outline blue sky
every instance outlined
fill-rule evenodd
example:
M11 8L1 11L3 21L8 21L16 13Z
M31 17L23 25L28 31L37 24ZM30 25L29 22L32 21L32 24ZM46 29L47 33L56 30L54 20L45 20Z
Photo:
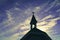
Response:
M29 25L32 15L33 10L35 12L35 16L38 22L37 24L37 28L41 30L46 32L53 40L59 40L60 38L60 30L59 32L60 28L59 25L60 27L60 0L0 0L0 40L20 40L20 38L24 36L30 29L30 25Z

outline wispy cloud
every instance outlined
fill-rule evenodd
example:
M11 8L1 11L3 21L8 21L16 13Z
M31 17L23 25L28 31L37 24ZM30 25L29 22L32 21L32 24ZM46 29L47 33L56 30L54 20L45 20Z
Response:
M60 17L55 18L51 15L49 15L40 20L37 24L38 28L44 31L48 30L48 29L53 27L57 24L57 20L59 20L60 18ZM26 27L21 27L24 29L25 28L30 28L28 27L29 25L30 20L27 21L27 20L24 22ZM48 18L49 20L50 21L46 21ZM50 17L52 19L49 19ZM26 22L26 23L25 24L25 22ZM27 25L28 26L26 26L26 25Z
M44 4L44 7L41 8L40 6L33 7L33 8L31 7L31 8L27 8L28 9L22 10L19 8L15 6L15 7L5 12L7 13L7 17L9 18L6 21L2 23L2 25L5 25L4 27L1 28L7 28L7 30L5 32L0 33L0 37L2 37L1 39L3 40L17 40L17 39L20 40L20 38L24 35L30 30L30 24L29 24L31 19L31 16L29 16L30 14L32 14L32 11L34 11L36 14L40 15L40 14L38 14L43 9L44 11L42 11L43 13L48 12L49 10L52 9L52 7L54 7L56 3L56 1L52 2L51 4L49 4L49 7L46 8L45 10L43 8L46 7L46 5L48 5L48 3ZM48 16L46 16L43 19L40 19L40 17L37 17L38 23L37 23L37 28L39 28L40 30L47 32L50 28L54 27L57 24L57 20L60 20L60 17L54 18L54 16L53 15L48 15ZM16 5L20 5L17 2ZM60 10L57 10L58 13ZM28 17L26 17L28 15ZM22 23L21 21L23 21ZM10 28L8 29L8 27ZM48 13L45 13L48 14ZM26 18L28 18L26 19ZM17 21L19 21L17 22ZM25 17L26 17L26 18ZM23 20L24 20L24 21ZM19 39L18 39L19 38Z
M54 18L53 17L52 15L49 15L40 20L43 21L44 21L50 18Z
M57 5L57 1L59 0L55 0L49 4L49 1L48 3L45 7L48 7L44 9L43 9L42 13L43 13L51 11L51 9L52 9ZM47 5L48 5L49 6L47 6Z
M55 12L60 12L60 9L59 9Z
M41 21L37 24L39 29L43 30L44 31L45 31L53 27L57 24L57 20L60 20L60 17L55 18L54 19L52 15L50 16L51 15L44 17L46 18L40 19L43 21ZM50 20L48 21L46 21L48 19ZM48 18L53 18L51 19Z
M32 14L32 12L38 13L40 11L41 7L40 6L36 6L38 7L30 8L26 9L24 13L27 14Z

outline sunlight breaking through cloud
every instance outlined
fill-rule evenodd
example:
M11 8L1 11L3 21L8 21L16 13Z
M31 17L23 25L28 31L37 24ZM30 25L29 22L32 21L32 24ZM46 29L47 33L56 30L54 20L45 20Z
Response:
M53 16L52 15L49 15L43 18L43 19L41 19L41 21L37 23L37 28L40 29L40 30L45 31L45 32L48 31L48 29L49 29L53 27L58 23L56 21L60 19L59 17L58 18L53 18ZM28 20L25 21L24 23L25 23L25 27L24 28L29 28L29 23L30 23L29 17ZM49 19L49 22L45 20ZM53 18L53 19L49 19L49 18ZM23 28L23 27L22 28Z

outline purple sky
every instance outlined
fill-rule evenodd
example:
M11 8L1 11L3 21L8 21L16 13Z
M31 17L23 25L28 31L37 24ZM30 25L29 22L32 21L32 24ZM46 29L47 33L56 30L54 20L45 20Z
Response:
M10 39L10 40L19 40L23 35L25 35L26 32L29 31L30 27L29 27L30 25L29 25L29 22L31 20L32 13L34 11L35 12L35 15L38 22L38 23L37 25L39 25L37 27L43 30L43 31L45 31L46 33L48 33L49 36L51 37L53 40L60 40L60 31L59 30L60 30L60 27L59 26L60 26L60 0L0 0L0 40L9 40ZM39 26L39 27L38 27ZM40 27L41 27L41 28ZM46 30L46 31L45 30ZM52 36L53 35L53 36Z

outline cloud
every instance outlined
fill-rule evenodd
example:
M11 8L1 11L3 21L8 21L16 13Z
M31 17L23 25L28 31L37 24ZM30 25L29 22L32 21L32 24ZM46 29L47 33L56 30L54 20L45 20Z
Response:
M14 21L10 11L7 11L6 9L7 18L9 18L5 20L7 21L2 22L0 26L2 25L6 26L4 28L16 22ZM1 29L2 29L2 28L1 27Z
M49 31L47 30L53 27L57 24L57 20L59 20L60 18L60 17L55 18L51 15L49 15L47 16L42 19L40 20L42 21L38 21L37 26L37 28L41 30L47 32L45 31ZM22 28L24 30L25 28L29 29L27 28L31 29L28 27L31 25L29 25L31 18L29 18L23 23L22 24L22 25L25 24ZM48 18L49 20L50 21L46 21ZM50 17L52 19L49 19Z
M13 21L13 19L10 13L7 13L8 17L8 21L11 21L9 22Z
M51 3L51 6L46 9L45 12L48 12L53 6L54 8L54 6L56 2L55 1Z
M16 6L19 6L20 5L17 1L16 4Z
M38 6L34 8L33 12L37 12L36 13L40 11L41 8L42 7Z
M44 9L43 10L42 14L43 13L51 11L52 8L56 6L58 0L55 0L49 4L49 1L48 4L44 7L48 7Z
M55 12L60 12L60 9L59 9Z
M38 13L40 11L41 7L39 6L32 8L27 8L24 13L27 14L32 14L32 12Z
M50 18L54 18L53 17L52 15L49 15L40 20L43 21L44 21Z
M2 37L2 36L6 36L4 38L6 38L6 40L11 39L11 40L14 40L19 38L21 37L28 32L29 28L31 27L29 26L29 21L31 17L29 17L27 20L25 20L25 22L17 24L8 30L8 31L5 32L2 32L0 35ZM16 32L18 35L16 35ZM18 35L20 35L20 37ZM17 37L15 38L15 37ZM28 20L29 19L29 20ZM23 25L23 26L22 26ZM15 36L16 35L16 36Z
M31 20L31 16L30 17L27 17L27 19L25 19L23 18L23 20L26 20L24 22L20 22L22 19L19 20L20 17L22 18L22 16L24 16L23 14L27 14L25 16L32 14L32 11L34 11L37 14L39 11L41 11L41 7L40 6L37 6L33 8L27 8L27 9L25 9L25 11L24 10L22 10L20 8L15 7L5 12L7 12L8 20L5 21L5 22L3 22L3 25L5 25L5 27L2 28L6 28L6 27L12 27L9 30L6 30L5 32L0 33L0 37L2 37L2 39L4 39L4 40L17 40L17 39L20 40L21 37L24 36L30 30L30 24L29 24ZM45 17L43 19L39 19L39 17L37 17L38 23L37 23L37 28L39 28L41 30L47 32L50 28L54 27L57 24L57 20L59 20L60 19L60 17L57 17L57 18L53 18L55 16L49 15ZM53 2L50 4L51 6L46 9L45 12L48 12L55 5L55 2ZM5 37L2 36L7 35L9 34L9 36L8 37L5 36ZM17 2L16 5L20 5ZM18 21L19 20L19 23L18 22L16 23L16 21ZM14 19L17 19L17 20L14 20ZM46 21L49 20L49 21ZM21 12L23 12L21 13ZM16 14L18 14L16 15ZM41 20L39 21L39 20ZM20 14L19 14L20 13ZM18 23L18 24L17 24ZM13 26L12 26L13 25Z
M9 37L5 37L2 39L7 40L17 40L19 36L19 33L15 33L15 34Z
M43 21L41 21L37 24L39 29L43 30L44 31L49 31L47 30L53 27L57 24L57 20L60 20L60 17L54 18L52 17L54 16L46 16L45 18L41 19ZM47 20L46 22L46 20L49 19L49 23ZM53 18L51 19L48 18Z

